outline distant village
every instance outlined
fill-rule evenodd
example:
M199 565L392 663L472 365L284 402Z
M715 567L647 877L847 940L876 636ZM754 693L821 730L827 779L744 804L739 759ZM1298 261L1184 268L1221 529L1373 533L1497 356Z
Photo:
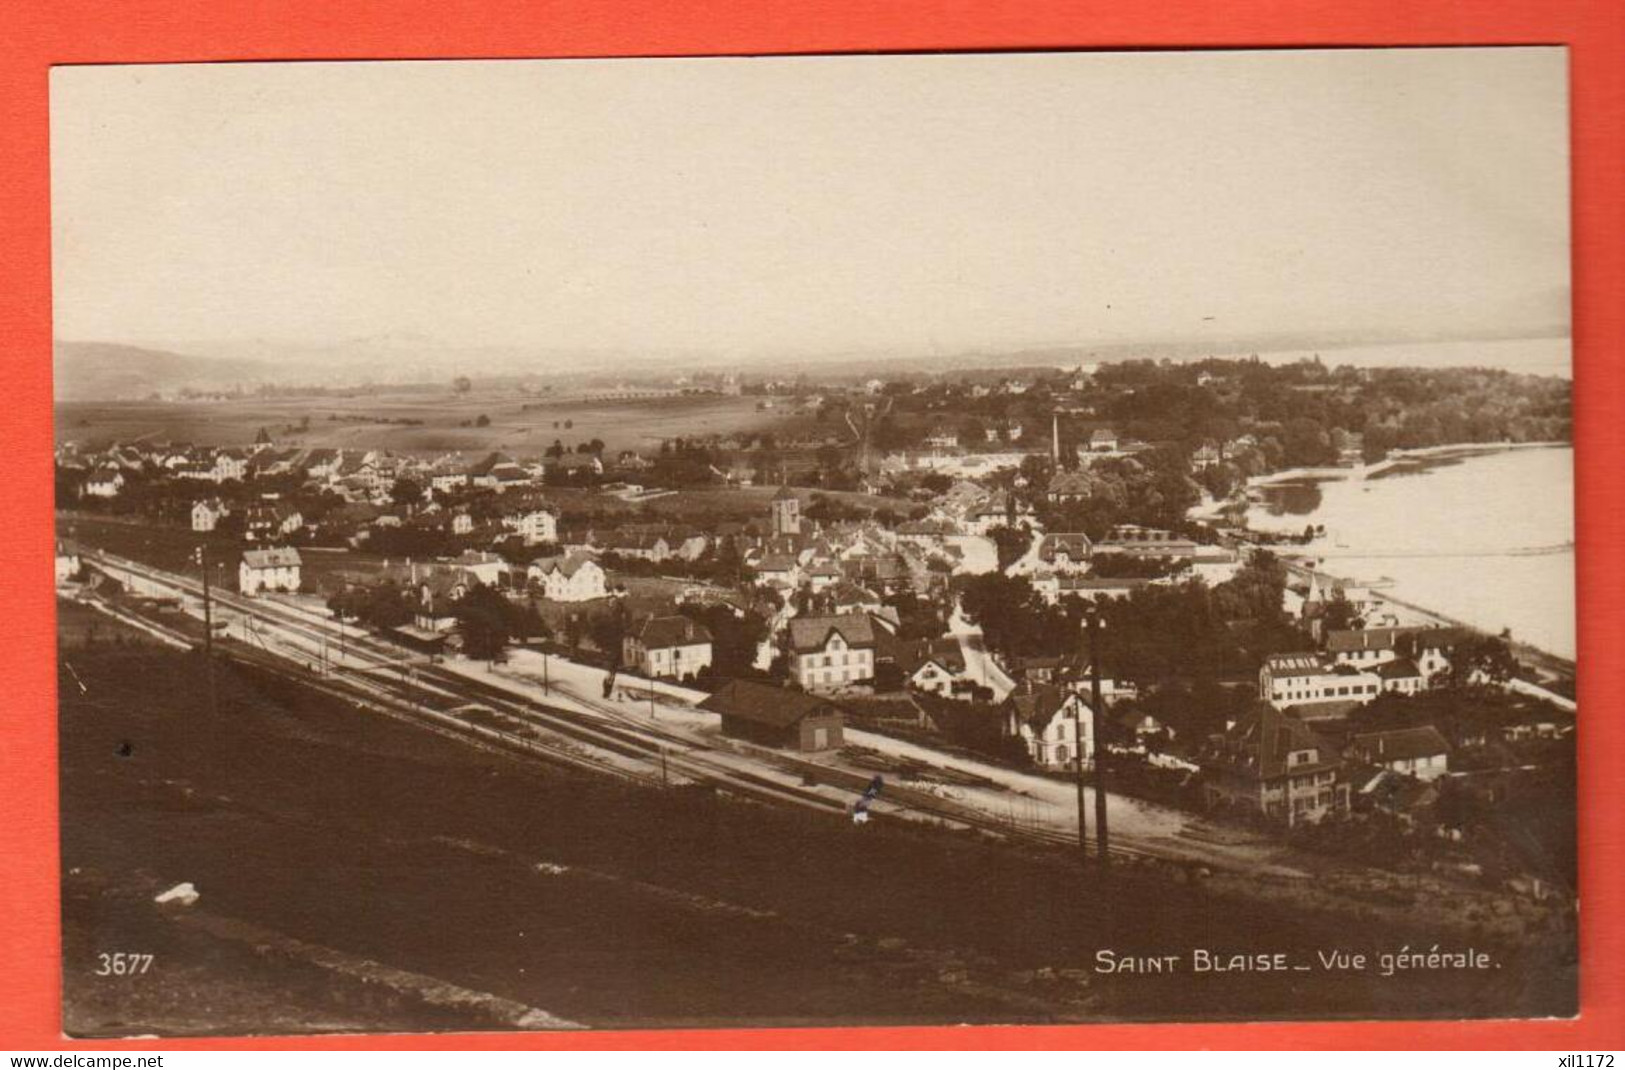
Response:
M1482 832L1572 767L1574 716L1562 684L1519 665L1508 643L1392 603L1378 588L1330 576L1294 543L1245 529L1250 480L1285 469L1366 466L1433 440L1499 442L1564 434L1534 402L1517 425L1450 426L1448 408L1476 395L1442 384L1436 412L1419 403L1386 423L1369 416L1385 384L1370 373L1311 366L1282 372L1217 361L1173 366L1078 368L1021 376L756 386L764 405L815 415L810 430L676 437L644 451L560 439L546 452L421 453L307 447L298 428L264 428L256 441L221 447L150 440L62 443L57 450L58 587L121 594L86 564L101 550L195 575L202 545L231 592L318 606L424 657L501 660L513 649L543 650L617 679L637 678L694 689L726 735L796 752L839 751L851 726L1054 777L1092 776L1104 758L1115 791L1212 814L1383 864L1421 854L1455 866L1519 870ZM1482 381L1485 404L1520 385Z

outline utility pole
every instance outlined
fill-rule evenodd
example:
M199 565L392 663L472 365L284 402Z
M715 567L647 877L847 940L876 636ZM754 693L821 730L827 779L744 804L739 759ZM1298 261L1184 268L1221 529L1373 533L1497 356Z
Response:
M206 550L206 544L199 544L196 556L202 575L203 603L205 630L205 642L204 646L209 688L211 714L218 714L216 683L212 647L213 638L211 589L210 584L210 570Z
M544 694L550 695L549 668L549 657L548 653L544 648L543 652L544 688Z
M1077 800L1078 843L1080 863L1086 867L1088 863L1088 837L1086 815L1087 810L1084 773L1082 711L1074 709L1074 766ZM1075 685L1071 693L1076 697Z
M1089 652L1091 664L1091 697L1094 755L1096 831L1099 863L1104 874L1109 862L1109 839L1107 819L1107 799L1105 783L1106 758L1107 754L1104 737L1104 719L1098 642L1100 624L1098 607L1091 605L1088 615Z

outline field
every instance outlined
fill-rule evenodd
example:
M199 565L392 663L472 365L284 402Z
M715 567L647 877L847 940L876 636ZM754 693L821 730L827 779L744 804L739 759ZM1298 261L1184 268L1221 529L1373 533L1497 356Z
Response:
M268 429L280 446L385 449L405 453L501 450L539 456L557 438L572 446L598 437L612 450L650 451L666 438L771 430L778 434L806 427L811 419L777 410L757 411L755 398L702 395L616 400L532 397L512 391L476 391L466 395L384 391L347 397L249 398L219 401L60 402L55 406L57 442L101 443L149 438L207 445L247 445L262 427ZM473 426L482 414L490 419L489 427ZM308 415L309 428L299 429Z

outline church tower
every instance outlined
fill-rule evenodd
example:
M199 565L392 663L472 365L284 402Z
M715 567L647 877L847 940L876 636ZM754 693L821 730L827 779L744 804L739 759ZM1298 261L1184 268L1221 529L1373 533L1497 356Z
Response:
M801 533L800 503L795 494L786 486L782 486L771 500L772 532L774 536L797 535Z

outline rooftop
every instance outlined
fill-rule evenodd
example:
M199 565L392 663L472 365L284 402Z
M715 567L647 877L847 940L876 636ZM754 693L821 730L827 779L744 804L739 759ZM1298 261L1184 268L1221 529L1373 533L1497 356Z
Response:
M786 728L811 715L839 714L839 708L825 700L806 693L749 681L733 680L698 704L701 709L778 728Z

